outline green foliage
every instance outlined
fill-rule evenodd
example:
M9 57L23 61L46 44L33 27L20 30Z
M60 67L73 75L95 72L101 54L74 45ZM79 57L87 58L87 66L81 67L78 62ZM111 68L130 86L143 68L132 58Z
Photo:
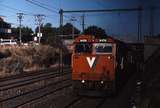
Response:
M62 42L59 36L58 36L60 33L60 28L58 28L52 27L52 24L50 23L46 23L45 25L41 26L41 30L43 35L42 38L41 42L44 44L48 44L52 46L63 47L65 46L62 46ZM72 34L72 31L73 25L69 23L67 23L62 27L63 31L63 35L68 35ZM75 34L79 34L81 32L76 28L74 27ZM37 34L38 32L38 26L35 31L36 31Z
M21 28L22 34L22 42L26 42L31 41L33 40L33 36L31 35L33 32L31 28L27 27L23 27ZM15 28L12 28L12 34L13 34L15 38L19 39L19 27Z
M98 38L103 38L107 36L107 35L104 29L101 28L96 26L90 26L84 30L84 34L88 35L92 35Z
M63 33L64 35L68 35L72 34L72 30L73 26L71 23L67 23L61 28L63 29ZM74 34L79 34L80 33L80 29L79 31L75 26L74 29Z

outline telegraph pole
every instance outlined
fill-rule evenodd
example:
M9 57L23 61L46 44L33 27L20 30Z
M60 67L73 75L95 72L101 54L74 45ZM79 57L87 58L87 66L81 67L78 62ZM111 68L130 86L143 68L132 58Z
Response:
M21 29L22 25L21 23L23 20L23 15L25 14L21 13L17 13L17 15L19 23L19 40L21 45L22 41L22 33Z
M43 23L43 22L45 15L40 14L36 14L38 15L35 15L35 21L37 22L38 28L38 32L37 36L40 38L38 38L39 40L39 45L41 40L42 35L41 30L41 26Z

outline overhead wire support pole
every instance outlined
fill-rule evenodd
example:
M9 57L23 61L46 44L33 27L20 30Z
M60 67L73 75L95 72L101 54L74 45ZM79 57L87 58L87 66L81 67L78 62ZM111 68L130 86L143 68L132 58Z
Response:
M38 35L38 39L39 45L41 40L42 35L41 30L41 25L44 23L42 23L44 19L45 15L41 14L37 14L36 16L35 14L35 19L37 22L38 28L38 32L37 37Z
M64 13L63 9L60 9L59 13L60 15L60 34L62 34L62 30L63 22L63 13Z
M85 14L84 14L81 16L82 20L82 31L84 34L85 24Z
M19 41L21 45L22 41L22 34L21 27L22 27L23 15L25 14L21 13L17 13L17 15L19 23Z
M70 20L72 24L72 39L74 40L75 35L73 34L75 34L74 25L74 21L77 21L75 17L72 16Z
M63 49L59 47L59 51L60 55L59 60L59 72L63 72ZM59 31L60 35L63 35L63 9L60 9L59 13L60 17L60 22Z
M150 36L154 36L154 14L155 8L156 7L152 6L150 8Z
M138 12L138 42L141 42L142 40L142 15L141 6L140 9Z

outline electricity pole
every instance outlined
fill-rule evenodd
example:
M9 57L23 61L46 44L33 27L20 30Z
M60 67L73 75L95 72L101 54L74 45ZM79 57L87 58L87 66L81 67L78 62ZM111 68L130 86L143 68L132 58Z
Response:
M136 41L141 42L142 42L142 14L141 7L139 7L138 14L138 28L137 26L138 30L138 40Z
M85 25L85 21L84 23L85 17L84 13L81 17L82 23L82 31L84 34Z
M21 23L23 20L23 15L25 14L21 13L17 13L17 15L19 23L19 40L21 45L22 41L22 33L21 29L22 25Z
M59 61L59 72L62 73L63 71L63 52L62 48L59 47L59 54L60 52ZM60 17L60 22L59 31L60 35L63 35L63 9L60 9L59 13Z
M45 15L40 14L36 14L38 15L35 15L35 21L38 23L36 23L38 26L38 32L37 37L38 35L39 45L41 40L42 35L41 30L41 25L44 23L42 23L44 19Z
M154 14L155 8L156 7L152 6L150 8L150 36L154 36Z
M76 21L75 17L71 17L70 21L73 22L72 25L72 38L73 40L75 36L74 33L75 35L74 25L74 21Z

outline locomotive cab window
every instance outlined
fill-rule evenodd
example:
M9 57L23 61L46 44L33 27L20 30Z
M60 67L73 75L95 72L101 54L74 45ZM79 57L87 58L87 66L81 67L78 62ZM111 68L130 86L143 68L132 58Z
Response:
M91 53L92 51L92 44L88 43L78 43L80 44L76 44L75 47L75 52L78 53Z
M105 44L107 43L98 43L94 44L94 45L96 53L112 53L112 44L107 44L109 43Z

